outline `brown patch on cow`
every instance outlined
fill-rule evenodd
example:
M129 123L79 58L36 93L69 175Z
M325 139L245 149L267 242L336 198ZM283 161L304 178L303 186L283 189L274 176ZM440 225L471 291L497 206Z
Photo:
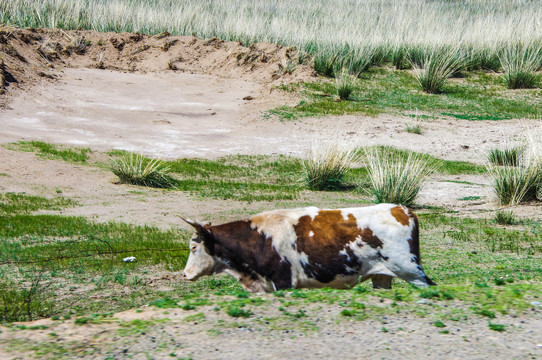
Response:
M221 225L209 227L213 240L205 244L210 254L219 258L229 266L240 273L247 283L248 279L257 280L257 274L274 282L277 289L283 289L291 287L291 265L288 261L282 260L280 256L272 244L272 238L267 236L253 228L250 221L237 221Z
M374 235L372 230L370 228L366 228L361 231L361 236L363 241L373 248L382 248L383 244L383 243L378 237Z
M297 251L307 254L309 264L304 267L305 273L323 283L327 283L333 280L337 274L347 275L353 273L352 269L359 269L361 265L352 250L345 245L354 241L359 237L372 247L382 247L382 242L373 233L370 229L359 229L355 218L351 213L346 220L340 210L321 210L312 220L310 216L302 216L294 227L297 238ZM343 249L346 253L340 254ZM309 236L312 231L313 236Z
M414 260L419 266L421 263L420 253L419 246L419 224L417 216L408 208L408 216L413 219L414 223L412 230L411 237L408 241L409 246L411 254L414 256Z
M396 206L391 209L391 213L394 218L400 223L405 226L408 226L410 223L410 218L408 214L406 214L403 208L399 206Z

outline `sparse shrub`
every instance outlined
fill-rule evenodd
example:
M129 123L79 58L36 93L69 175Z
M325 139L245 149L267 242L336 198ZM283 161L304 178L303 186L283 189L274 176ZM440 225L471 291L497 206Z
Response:
M415 68L415 76L423 90L428 93L440 93L447 79L462 69L466 67L466 58L456 50L443 48L444 49L435 49L424 57L422 61L421 67L416 65L413 60L411 60Z
M279 69L282 74L291 74L295 71L296 67L296 66L295 62L290 59L284 58L280 61L279 65Z
M338 139L329 143L313 142L310 149L307 154L307 159L303 163L304 171L304 181L310 189L319 190L331 190L338 189L344 186L344 176L349 171L351 164L359 158L358 152L353 143L341 142Z
M227 310L227 314L233 317L242 317L247 318L251 316L252 314L253 313L249 310L245 310L241 308L238 306L232 306Z
M488 161L492 164L497 165L518 166L521 158L525 150L525 146L516 146L511 148L501 149L491 149L488 154Z
M429 159L421 154L415 153L409 153L407 157L402 156L394 152L391 152L386 149L378 149L372 148L366 150L367 168L369 175L371 186L371 191L375 197L376 203L396 203L408 206L412 205L420 190L424 179L438 168L440 163Z
M446 327L446 326L442 321L438 320L434 322L433 321L433 325L436 327L441 328Z
M340 314L341 316L350 317L354 316L356 314L355 311L347 309L345 309L340 312Z
M69 41L69 43L66 47L66 51L70 53L74 53L80 55L85 53L87 49L88 46L90 46L90 41L87 41L84 37L76 35L72 37L66 34L65 35Z
M336 81L337 93L341 101L342 100L348 100L353 92L355 88L356 84L356 77L350 74L349 74L344 68L337 77L336 75Z
M422 133L421 126L418 124L414 124L416 125L407 125L406 130L406 132L414 134L421 135Z
M112 172L119 177L121 183L160 188L171 188L176 186L177 180L168 175L169 169L165 166L164 166L162 161L155 159L151 160L139 155L131 154L112 161L111 168Z
M497 211L495 215L495 220L497 224L504 225L512 225L517 223L517 220L515 215L514 212L510 211Z
M496 324L489 322L488 325L491 330L499 332L504 332L505 330L505 325L500 324Z
M529 45L520 43L510 46L501 51L499 55L499 59L504 72L504 79L509 89L532 88L536 87L540 77L535 73L540 66L542 59L542 47Z
M47 270L45 266L41 268L35 268L19 271L23 278L29 285L25 286L6 279L3 273L0 270L0 274L3 279L0 279L0 322L29 321L37 318L50 316L54 308L54 303L48 300L50 293L49 289L51 282L45 279Z

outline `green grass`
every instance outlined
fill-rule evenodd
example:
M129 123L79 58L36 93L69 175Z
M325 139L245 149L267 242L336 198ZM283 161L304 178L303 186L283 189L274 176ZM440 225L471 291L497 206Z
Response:
M207 197L226 200L231 199L248 202L257 201L292 200L297 198L300 190L302 167L301 162L297 159L284 156L271 157L259 156L227 156L214 161L202 159L181 159L170 161L163 161L163 165L169 169L171 175L175 177L175 189L188 192L200 197ZM114 151L109 154L114 157L126 157L126 152Z
M215 305L240 317L257 318L252 295L247 294L234 279L226 276L206 277L194 284L180 281L177 274L183 267L187 257L186 242L191 232L117 223L97 223L81 217L35 214L37 210L60 210L76 203L61 196L48 198L6 193L1 195L0 230L0 311L1 321L23 320L51 316L58 318L85 317L96 312L125 310L149 303L165 309L172 307L190 311L214 305L208 296L232 296L237 300ZM478 306L477 311L487 310L499 314L505 311L520 311L531 297L540 295L542 276L540 266L542 247L542 230L539 223L525 219L511 228L504 228L491 219L476 219L462 218L435 210L421 209L420 214L422 255L425 271L441 286L430 291L412 289L403 281L396 281L392 292L374 292L366 282L347 291L299 290L277 293L277 298L285 298L302 303L306 301L336 303L352 296L361 297L346 308L342 318L357 321L371 316L373 309L362 307L364 296L388 297L408 304L421 298L430 301L447 301L453 299ZM166 163L181 181L194 181L190 191L200 197L213 196L220 198L228 188L223 188L215 196L209 184L220 181L219 176L254 186L276 186L273 190L279 197L290 191L302 172L301 161L287 157L235 156L211 161L195 159L183 159ZM305 206L309 204L332 202L345 206L367 202L368 196L355 190L348 190L344 194L311 192L299 189L297 183L294 188L311 199L288 200L287 207ZM484 169L468 163L443 162L442 173L481 173ZM367 182L367 168L353 168L345 177L345 182ZM284 316L297 321L310 321L312 315L295 308L282 311ZM399 157L407 158L411 152L387 147L383 149ZM158 282L172 288L173 292L150 286ZM124 263L122 258L135 255L136 262ZM279 206L276 201L267 198L268 206L274 208ZM243 217L251 211L242 210ZM490 289L492 298L486 298Z
M94 223L80 217L18 214L19 209L11 209L10 214L0 215L0 241L2 248L0 255L0 321L18 321L69 313L80 314L103 308L118 309L141 305L153 298L143 289L145 274L154 268L179 271L184 266L188 253L185 243L191 233L175 230L166 231L147 226L135 226L118 223ZM85 286L99 293L107 288L124 287L140 289L142 293L111 299L104 298L91 302L86 301L88 295L68 290ZM123 263L122 258L135 255L136 261L132 263Z
M495 221L497 224L504 225L512 225L517 224L518 221L513 211L497 211L495 214Z
M311 116L353 114L361 114L373 116L383 113L396 113L408 116L414 111L422 111L438 117L450 117L471 120L497 120L521 118L536 118L542 111L542 90L525 90L518 92L509 91L503 81L497 77L477 72L468 72L466 78L450 81L442 88L443 94L427 94L419 90L415 77L406 71L391 70L386 68L374 68L363 73L348 101L334 102L335 87L332 83L321 81L302 84L299 91L304 99L295 106L283 106L269 111L270 114L285 120Z
M140 155L131 154L113 160L111 164L111 171L119 177L121 183L158 188L163 188L167 189L176 187L177 181L169 175L169 169L161 160L155 159L147 159Z
M443 48L441 49L435 49L430 53L426 54L421 63L419 69L415 64L415 77L424 92L432 94L441 93L448 78L466 67L466 59L460 55L459 49L452 49ZM415 59L410 61L416 61Z
M36 152L42 157L48 159L62 160L70 162L81 163L86 163L89 158L89 154L93 152L88 148L67 147L62 145L58 145L37 141L22 141L14 144L10 144L10 147L23 151Z
M97 224L83 218L46 215L27 215L14 208L11 213L0 216L0 241L3 245L0 260L0 313L3 321L21 320L51 316L61 317L84 316L101 311L118 311L139 306L150 302L154 307L192 310L214 305L207 295L235 297L218 305L232 317L251 317L257 311L242 304L256 306L260 303L243 290L233 278L226 276L206 277L192 285L172 279L166 282L176 290L168 293L145 285L164 274L181 270L187 257L186 242L190 233L174 230L165 231L152 227L145 227L116 223ZM297 301L335 303L354 296L360 298L347 307L342 317L361 320L370 316L372 308L365 309L363 298L367 296L390 297L409 306L419 299L434 301L454 300L472 304L474 313L486 316L491 312L498 314L517 311L527 308L529 298L542 295L542 271L539 266L542 255L542 228L538 222L523 221L512 229L502 228L491 219L470 219L437 212L420 214L422 255L425 270L440 286L428 289L414 289L404 282L396 280L392 291L373 291L369 283L360 284L349 291L299 290L277 293L277 298L287 297ZM309 314L294 308L282 312L291 319L312 318ZM136 262L126 264L121 260L126 256L136 256ZM97 300L88 303L88 296L94 296Z
M509 148L502 149L496 148L490 149L487 156L490 164L504 166L504 165L511 166L516 166L520 165L520 161L525 151L525 146L517 146Z
M74 201L70 199L62 197L56 197L49 199L44 197L27 195L23 193L5 193L0 195L0 215L17 213L18 214L28 214L40 210L59 210L66 207L77 205Z

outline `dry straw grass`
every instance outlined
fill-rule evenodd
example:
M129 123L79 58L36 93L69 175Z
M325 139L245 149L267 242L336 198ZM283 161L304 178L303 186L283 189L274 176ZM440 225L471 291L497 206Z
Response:
M460 52L458 48L452 48L450 49L435 49L431 52L425 55L422 61L421 67L416 66L414 60L410 60L415 70L415 76L423 90L428 93L438 93L442 92L443 87L447 79L467 66L467 59Z
M529 129L525 136L526 139L524 149L519 158L516 165L510 165L510 161L502 166L491 163L487 165L488 174L492 180L495 193L498 201L500 205L511 206L526 202L537 200L542 200L542 124L536 129Z
M105 32L139 32L158 35L166 29L174 35L195 35L205 38L218 37L224 40L240 41L247 45L260 40L289 46L293 45L315 57L315 66L320 72L331 76L345 66L352 73L358 73L383 58L392 59L400 67L405 65L405 54L424 54L434 49L456 46L469 53L470 59L476 59L482 69L494 62L497 53L504 47L519 43L541 43L542 27L539 20L542 16L542 7L538 1L516 0L512 1L492 0L462 2L445 0L379 0L369 1L363 0L293 1L285 0L263 1L228 0L221 1L201 0L155 0L151 1L119 0L0 0L1 23L24 27L40 27L74 29L90 29Z
M522 43L518 43L504 48L499 54L499 59L504 72L504 79L509 89L532 88L536 87L541 77L535 73L542 65L542 46L534 44L527 45Z
M367 170L368 170L371 186L371 191L374 196L377 203L396 203L411 206L414 202L421 188L426 177L436 171L441 164L419 153L410 153L406 156L396 152L391 152L385 149L379 148L369 148L365 149Z
M169 168L164 165L162 161L155 159L150 160L140 155L130 154L115 160L111 162L111 169L113 173L119 177L121 183L158 188L172 188L176 186L177 182L175 179L168 175Z
M315 190L334 190L339 189L344 186L344 177L351 167L359 158L359 152L355 143L351 141L340 141L337 136L335 140L327 142L319 140L313 140L310 149L307 151L306 158L303 163L304 171L304 175L303 180L308 187Z

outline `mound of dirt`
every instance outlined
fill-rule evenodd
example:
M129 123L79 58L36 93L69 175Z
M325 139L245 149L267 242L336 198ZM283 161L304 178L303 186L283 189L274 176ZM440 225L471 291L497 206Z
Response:
M203 39L192 36L172 36L166 32L152 36L136 33L104 33L78 30L70 31L55 29L21 29L2 26L0 30L0 93L12 93L14 89L25 89L42 80L56 80L60 75L58 71L65 67L106 69L127 72L186 72L254 80L275 85L284 82L303 81L316 75L309 65L298 63L298 54L295 48L266 43L259 43L246 47L237 42L226 42L215 38ZM6 97L2 97L0 105L6 105Z

